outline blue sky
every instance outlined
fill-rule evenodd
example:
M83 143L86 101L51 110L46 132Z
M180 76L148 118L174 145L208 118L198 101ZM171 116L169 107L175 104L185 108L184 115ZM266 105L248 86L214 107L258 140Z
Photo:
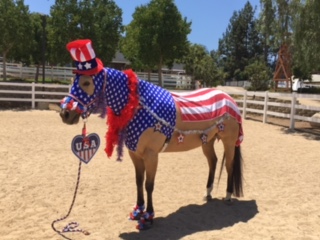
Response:
M186 17L188 21L193 21L191 26L192 30L188 37L189 41L192 43L201 44L205 46L208 51L215 50L218 48L218 41L222 36L225 31L234 12L242 9L248 0L175 0L175 3L183 17ZM125 25L130 23L132 19L132 16L137 6L144 5L150 2L150 0L115 0L115 3L123 10L123 24ZM55 4L55 0L41 0L41 5L39 0L25 0L25 5L28 5L30 12L37 12L46 14L50 14L50 7ZM260 13L260 0L249 0L249 1L253 7L257 6L257 13Z

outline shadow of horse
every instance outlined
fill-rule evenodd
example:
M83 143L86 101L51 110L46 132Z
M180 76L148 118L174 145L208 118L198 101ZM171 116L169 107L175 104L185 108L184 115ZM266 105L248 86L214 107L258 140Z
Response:
M233 203L231 206L218 199L214 199L202 205L193 204L182 207L175 212L165 217L159 217L154 219L155 222L152 228L146 231L122 233L119 237L126 240L149 239L160 240L169 239L171 240L180 239L188 235L203 231L208 231L219 230L233 225L240 222L247 222L255 216L258 212L257 204L255 200L245 201L239 201L233 198Z

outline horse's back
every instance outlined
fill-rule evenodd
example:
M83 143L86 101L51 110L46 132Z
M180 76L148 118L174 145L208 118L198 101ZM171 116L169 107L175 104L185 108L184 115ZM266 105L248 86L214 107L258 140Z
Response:
M215 89L202 89L195 91L181 94L171 93L164 89L157 87L151 91L147 89L150 83L142 83L140 90L142 102L149 98L149 102L145 109L154 104L159 108L157 112L151 109L145 110L155 118L154 122L155 126L151 125L143 131L139 140L138 151L143 152L145 148L150 148L154 151L174 152L185 151L199 147L217 137L225 139L229 138L232 143L236 145L241 126L241 116L238 107L233 99L227 94ZM175 112L175 121L171 121L171 124L165 125L166 121L161 114L167 114L167 112ZM158 97L153 91L164 91L166 96L170 95L170 109L167 107L168 103L164 102L162 96ZM169 128L172 134L162 134L163 128ZM155 127L159 123L159 128ZM173 98L174 102L171 102Z

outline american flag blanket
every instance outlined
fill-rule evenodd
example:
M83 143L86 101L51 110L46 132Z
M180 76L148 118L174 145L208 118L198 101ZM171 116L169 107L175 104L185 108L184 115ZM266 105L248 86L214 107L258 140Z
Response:
M227 94L217 89L211 88L203 88L192 92L180 93L171 93L174 99L180 109L181 113L181 117L183 121L190 122L204 121L213 120L217 118L221 117L227 114L237 120L240 126L239 138L237 144L238 146L242 141L243 137L242 124L242 120L240 111L235 101Z
M154 128L154 131L158 131L165 135L167 139L171 139L176 123L176 102L181 111L183 121L206 121L218 118L228 114L236 119L241 126L241 115L237 106L233 99L227 94L215 89L201 89L196 91L185 93L172 93L160 87L143 80L138 79L137 87L139 100L141 106L136 112L128 124L124 133L125 144L130 150L135 151L141 134L148 128ZM121 110L129 101L128 97L129 91L127 83L128 79L127 75L120 71L114 69L106 68L106 72L108 80L105 93L107 105L113 110L116 115L120 115ZM241 143L242 137L242 129L239 134L239 144ZM97 86L100 90L102 87L102 76L99 81L101 84Z

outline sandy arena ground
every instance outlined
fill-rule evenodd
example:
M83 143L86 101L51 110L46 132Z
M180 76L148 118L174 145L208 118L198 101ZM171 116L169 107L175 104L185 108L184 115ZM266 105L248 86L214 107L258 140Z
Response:
M78 195L70 217L55 226L60 230L71 221L80 222L80 228L90 231L89 237L79 233L69 233L65 235L72 239L101 240L111 240L122 239L126 240L147 239L162 240L189 239L239 239L244 240L251 239L320 240L320 206L319 202L320 190L320 160L319 155L320 141L306 133L290 132L285 128L246 119L243 124L245 137L242 147L244 161L244 198L235 199L231 207L220 201L225 194L227 172L224 170L219 187L215 183L214 200L207 202L203 201L208 169L206 161L200 148L185 153L162 153L160 157L154 193L154 202L156 218L152 229L140 232L135 229L136 223L128 220L128 215L135 203L136 198L134 168L126 152L122 163L115 161L115 155L109 160L104 153L105 120L92 115L87 124L88 131L100 134L101 144L99 151L89 164L82 164L81 178ZM70 149L71 141L74 136L81 133L82 124L71 126L63 124L55 111L0 111L0 182L0 240L64 239L52 230L51 222L66 215L70 206L75 186L79 162ZM222 156L222 144L218 142L215 147L220 160Z

